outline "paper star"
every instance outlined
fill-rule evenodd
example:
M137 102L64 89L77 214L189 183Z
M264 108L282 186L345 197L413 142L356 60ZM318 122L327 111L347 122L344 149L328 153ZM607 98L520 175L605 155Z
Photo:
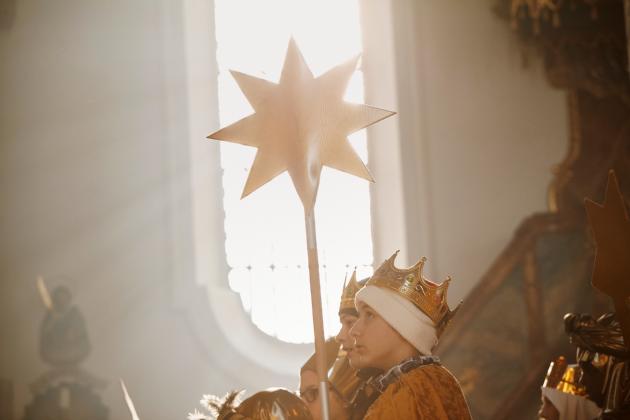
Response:
M585 200L585 204L591 226L593 230L597 246L592 282L593 286L612 298L617 319L620 323L625 343L630 343L630 308L628 304L630 293L630 225L624 199L619 187L615 173L610 170L603 206L589 200Z
M208 136L211 139L222 140L257 147L257 153L242 194L243 198L287 170L307 213L311 211L315 203L322 167L327 166L373 181L369 172L348 141L348 135L394 114L393 112L361 104L353 104L343 101L344 92L357 64L358 57L334 68L317 78L313 76L295 42L291 38L286 55L279 83L274 83L235 71L230 72L256 113L244 118Z
M622 300L630 296L630 227L624 199L619 187L615 173L610 171L603 206L588 199L584 201L597 246L592 285L611 297L615 300Z

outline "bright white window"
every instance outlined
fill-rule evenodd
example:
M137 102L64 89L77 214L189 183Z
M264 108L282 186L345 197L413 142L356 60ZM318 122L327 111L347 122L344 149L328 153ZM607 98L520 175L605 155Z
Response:
M302 207L288 175L283 174L243 200L240 196L256 152L254 148L222 142L220 150L223 177L227 263L229 267L229 284L232 290L239 293L243 306L256 326L266 333L283 341L297 343L312 342L312 326L304 224ZM232 69L277 82L290 36L294 37L314 75L318 75L361 52L358 0L215 0L220 123L223 127L253 112L228 70ZM367 181L324 167L317 201L316 216L325 328L327 336L335 334L339 327L337 309L344 279L357 265L360 278L372 272L372 254L369 186ZM363 103L363 74L358 70L351 81L346 96L346 101ZM351 142L363 160L367 163L366 132L362 131L350 137Z

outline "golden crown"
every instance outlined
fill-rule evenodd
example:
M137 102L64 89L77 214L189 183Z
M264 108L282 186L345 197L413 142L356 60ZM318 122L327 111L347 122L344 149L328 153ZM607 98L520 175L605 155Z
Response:
M361 287L356 278L356 267L349 281L344 282L344 287L341 298L340 302L339 313L345 310L351 310L355 311L355 296L358 291Z
M564 356L559 356L558 358L550 363L545 379L543 383L543 387L552 388L556 388L560 383L564 374L568 364Z
M565 393L573 395L584 396L587 394L586 389L583 385L579 383L579 379L581 375L581 368L576 364L568 365L564 373L560 382L555 388Z
M395 266L395 259L400 251L397 251L379 267L366 284L386 288L409 300L432 320L439 336L459 308L459 304L452 312L448 306L447 299L448 286L451 280L450 276L440 284L433 283L425 278L422 272L427 257L423 257L413 266L406 269L400 269Z
M586 389L579 381L581 374L581 370L578 364L568 364L563 356L559 356L555 361L551 362L544 382L543 387L553 388L565 393L573 395L583 396L587 394Z

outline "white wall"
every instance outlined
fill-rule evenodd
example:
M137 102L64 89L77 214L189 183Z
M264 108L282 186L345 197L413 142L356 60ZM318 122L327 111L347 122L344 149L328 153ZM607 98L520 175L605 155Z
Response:
M37 274L43 274L51 288L62 283L70 287L87 323L93 350L83 367L109 383L103 395L112 419L128 418L117 382L123 376L143 418L178 419L197 406L202 392L222 395L234 386L254 390L273 385L295 386L295 378L276 374L240 358L220 332L212 316L206 292L193 278L188 129L182 2L146 0L87 1L83 0L43 1L16 1L14 19L0 28L1 77L0 100L0 280L0 376L13 380L15 389L16 418L21 418L23 406L32 399L27 387L47 370L37 354L38 329L45 312L34 285ZM223 239L221 231L209 235Z
M520 222L535 212L546 211L546 190L552 178L551 167L564 158L568 140L568 119L564 92L552 90L547 82L540 61L534 58L529 68L523 68L519 46L508 22L499 19L490 11L494 1L392 1L388 2L392 8L396 64L398 126L389 131L392 137L398 131L400 140L398 156L374 153L370 157L372 165L393 171L399 158L402 168L403 204L392 200L391 186L377 183L374 187L386 190L382 199L375 195L375 207L381 208L380 225L375 227L380 236L406 237L406 243L393 244L390 249L376 246L375 262L382 261L397 247L403 248L401 263L413 264L422 254L428 257L426 273L438 282L451 274L450 302L454 304L466 295L509 241ZM371 32L366 30L367 47L387 52L382 30ZM392 75L382 74L387 63L381 63L375 74L366 71L366 83L387 83ZM368 101L392 101L391 93L376 89ZM405 221L403 234L399 232L400 205L404 205ZM367 1L370 8L383 8L381 3ZM391 137L374 139L383 142L391 141Z

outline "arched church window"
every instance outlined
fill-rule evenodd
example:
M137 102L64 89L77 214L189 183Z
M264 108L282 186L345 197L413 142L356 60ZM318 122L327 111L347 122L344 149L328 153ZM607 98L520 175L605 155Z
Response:
M287 173L283 174L243 200L240 197L256 150L222 141L220 147L226 239L225 249L229 271L229 287L239 294L243 308L262 331L283 341L294 343L311 342L313 338L311 316L307 261L302 207ZM230 73L232 69L272 81L278 80L289 38L293 36L315 76L361 52L361 37L358 0L277 0L269 1L215 0L220 126L225 126L253 112ZM316 209L325 329L327 335L333 335L339 328L336 311L345 277L357 266L359 277L371 274L372 251L369 183L326 167L322 174ZM359 67L350 82L345 99L350 102L363 103L363 77ZM349 138L364 162L368 161L365 133L364 129Z

